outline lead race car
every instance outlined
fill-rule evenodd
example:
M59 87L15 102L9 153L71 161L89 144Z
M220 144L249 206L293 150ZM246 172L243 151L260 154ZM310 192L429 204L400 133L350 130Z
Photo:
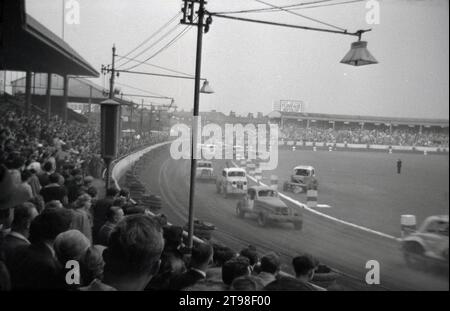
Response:
M295 229L301 230L303 226L302 208L293 207L289 207L278 197L278 192L267 186L253 186L248 188L247 194L237 203L236 209L236 213L239 218L244 218L246 214L257 216L257 219L259 226L264 227L271 221L276 222L289 222L293 224Z

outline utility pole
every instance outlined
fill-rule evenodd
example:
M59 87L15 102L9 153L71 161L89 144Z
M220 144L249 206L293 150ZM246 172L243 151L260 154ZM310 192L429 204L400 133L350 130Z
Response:
M197 164L196 157L197 149L198 123L200 96L201 66L203 33L204 29L205 6L206 2L205 0L184 0L184 7L182 8L183 16L181 23L198 27L197 28L197 37L196 60L195 77L194 96L193 119L191 132L192 137L191 154L191 163L189 201L188 234L188 243L187 247L191 250L193 246L194 222L194 206L195 184L195 176ZM198 17L197 22L194 22L195 6L198 5L198 12L197 10ZM208 31L211 21L210 16L206 23L205 31Z
M112 64L110 72L111 72L110 83L110 87L109 98L112 99L113 99L114 95L114 88L115 70L115 62L116 50L115 45L113 45L112 52Z
M150 105L149 121L149 131L151 137L152 126L153 110L153 104Z
M129 129L132 136L131 135L132 147L133 149L134 143L134 132L132 130L134 129L133 122L134 107L134 103L132 102L130 110L129 125Z
M116 50L115 45L113 45L112 50L112 59L111 68L108 64L108 66L102 66L101 71L102 69L102 73L111 73L110 80L110 87L109 94L108 98L112 100L114 97L114 87L115 73L116 75L115 68L115 64ZM109 157L104 158L106 170L105 175L105 187L107 190L110 186L110 169L111 163L113 159ZM121 122L120 120L119 118L119 122ZM120 106L119 109L120 111ZM119 127L120 129L120 124Z
M141 106L140 123L140 135L142 138L143 132L143 121L144 105L144 99L142 99L141 102Z

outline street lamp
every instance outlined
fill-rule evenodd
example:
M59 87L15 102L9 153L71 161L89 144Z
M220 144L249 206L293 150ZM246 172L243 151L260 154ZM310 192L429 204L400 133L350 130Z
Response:
M201 89L200 88L200 93L209 94L213 94L214 92L214 91L209 84L208 80L205 80Z
M359 40L351 44L351 49L344 57L340 62L346 64L356 66L361 66L366 65L377 64L378 62L368 50L367 47L367 42Z
M119 110L120 104L111 98L101 102L101 155L105 162L106 168L106 180L105 184L107 190L110 186L110 167L112 160L116 158L118 150L118 142L120 126L119 114Z

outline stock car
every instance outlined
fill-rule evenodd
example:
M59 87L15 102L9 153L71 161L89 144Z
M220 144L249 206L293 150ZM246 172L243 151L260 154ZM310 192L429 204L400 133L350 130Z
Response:
M306 192L310 188L317 189L318 183L315 174L315 169L311 166L301 165L293 168L293 172L289 181L284 182L283 187L283 191L292 191L293 193L297 193Z
M236 215L240 218L244 218L246 214L257 216L257 221L259 226L264 227L270 222L289 222L293 224L295 229L301 230L303 226L302 208L289 207L278 197L278 192L267 186L253 186L248 188L247 193L237 204L236 209Z
M217 178L216 183L216 187L217 193L221 193L226 199L230 195L245 195L247 192L248 183L245 169L232 167L227 167L222 170L222 174Z
M428 264L445 264L448 269L449 259L449 216L445 215L431 216L425 219L421 226L416 231L416 218L412 215L403 215L401 219L402 231L401 248L407 265L413 268L421 269L430 265Z
M196 173L196 177L198 180L205 181L212 181L216 180L216 176L214 175L214 171L213 166L211 161L203 160L198 160L197 162Z

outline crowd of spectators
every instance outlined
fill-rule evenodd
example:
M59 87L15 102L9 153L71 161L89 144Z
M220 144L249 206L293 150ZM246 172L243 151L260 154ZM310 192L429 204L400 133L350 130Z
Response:
M286 122L281 130L280 138L287 140L316 142L335 143L364 144L407 146L449 147L449 137L448 133L437 132L427 129L423 129L421 134L418 129L406 128L398 129L393 127L392 132L389 127L374 129L363 129L359 126L354 127L348 126L337 129L330 127L311 126L307 128L298 123L290 122Z
M105 195L99 198L98 180L90 175L92 170L91 163L99 151L98 129L77 123L64 123L57 116L47 120L36 116L28 117L12 111L0 115L0 290L102 290L259 290L264 289L324 290L311 282L319 263L307 253L293 259L292 264L296 276L288 276L280 272L281 262L278 254L270 253L260 256L254 247L249 246L238 253L228 247L212 243L199 243L189 252L184 246L183 227L169 226L164 216L154 216L143 206L137 206L127 190L107 189ZM122 147L122 154L166 138L163 136L145 136ZM78 264L77 273L72 272L74 261Z

